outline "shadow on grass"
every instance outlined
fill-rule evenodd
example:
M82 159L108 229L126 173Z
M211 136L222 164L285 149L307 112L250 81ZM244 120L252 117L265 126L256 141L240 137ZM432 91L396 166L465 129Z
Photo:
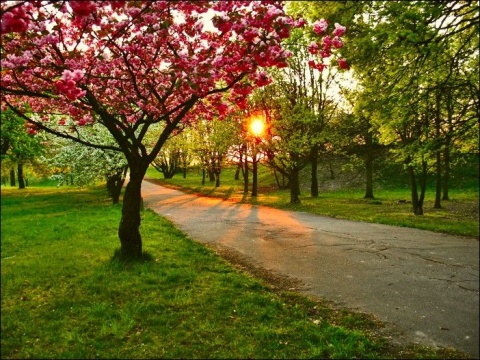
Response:
M123 268L130 268L137 264L143 264L155 261L154 257L148 252L143 252L141 256L139 257L126 256L122 253L120 248L115 250L113 257L111 257L110 262L113 265L117 265Z

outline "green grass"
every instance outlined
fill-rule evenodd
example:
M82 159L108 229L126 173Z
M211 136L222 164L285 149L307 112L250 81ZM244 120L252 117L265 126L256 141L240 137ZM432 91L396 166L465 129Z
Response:
M315 357L346 358L424 357L431 358L465 356L450 349L437 351L411 346L400 348L391 346L385 337L378 335L382 325L365 315L330 307L327 303L307 298L291 292L275 291L265 283L232 266L204 246L190 240L170 223L148 210L143 212L141 231L149 261L125 264L114 259L113 252L118 246L117 227L120 216L120 206L112 206L103 188L85 189L30 188L25 190L2 189L1 267L1 358L311 358Z
M319 197L311 198L308 186L308 180L303 182L304 186L300 197L301 204L289 204L290 197L289 190L277 190L273 176L268 169L260 166L259 181L259 193L256 198L243 194L243 180L234 180L234 169L228 168L222 172L221 186L217 188L207 180L205 187L201 185L201 177L199 172L190 172L185 180L180 174L169 180L162 180L162 174L154 169L148 169L147 178L155 179L168 186L179 188L186 192L221 198L236 202L264 205L288 210L301 211L338 218L415 228L470 237L479 237L479 206L478 177L475 184L450 190L450 200L442 202L442 209L434 209L434 193L432 189L427 190L423 216L414 216L410 203L399 203L399 200L410 200L410 191L408 187L398 185L374 191L375 199L363 199L364 189L357 187L346 187L334 190L320 191ZM334 181L322 179L326 183Z

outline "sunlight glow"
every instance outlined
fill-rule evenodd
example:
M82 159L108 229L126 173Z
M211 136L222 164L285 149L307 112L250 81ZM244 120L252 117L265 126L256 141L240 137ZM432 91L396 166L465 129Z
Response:
M250 131L253 135L258 137L262 135L264 135L263 134L265 130L265 122L262 118L258 117L255 117L251 119L249 127Z

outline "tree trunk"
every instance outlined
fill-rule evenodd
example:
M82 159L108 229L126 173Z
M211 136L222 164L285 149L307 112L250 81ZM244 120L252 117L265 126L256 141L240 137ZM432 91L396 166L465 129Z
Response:
M239 151L239 159L237 167L234 178L234 180L239 180L240 176L240 171L242 171L243 167L243 152L241 148Z
M422 208L422 216L423 214L423 208L426 191L427 179L427 163L422 157L422 164L421 183L420 181L421 187L421 191L419 201L420 205Z
M440 209L442 208L441 203L442 183L441 178L441 171L442 173L441 164L441 154L439 150L436 153L436 190L434 208L436 209Z
M274 175L277 185L278 189L282 189L282 186L278 177L278 176L277 172L275 168L273 168Z
M335 175L333 169L332 163L330 161L329 165L330 175L330 179L333 180L335 179Z
M14 168L11 168L10 171L10 186L14 187L16 184L15 172Z
M204 185L205 185L206 175L206 171L203 167L202 172L202 180L201 184Z
M443 171L444 169L443 176L443 191L442 200L449 200L449 189L450 169L450 158L449 143L447 143L447 145L444 151L444 164Z
M366 178L366 190L364 198L367 199L374 199L373 188L373 137L371 133L372 132L368 132L366 140L367 140L366 147L367 145L365 162Z
M235 172L234 179L235 180L239 180L240 177L239 177L241 169L241 161L240 161Z
M416 178L415 171L413 166L408 166L408 170L410 178L411 186L411 195L413 211L414 215L424 215L423 207L425 196L426 191L427 169L427 165L426 161L422 161L422 172L420 176L420 180L421 192L419 197L418 190L416 182Z
M258 194L258 165L257 154L255 154L253 155L252 164L252 191L251 195L252 197L256 197Z
M215 172L215 187L220 187L220 172Z
M216 181L215 180L215 175L213 171L212 170L208 170L209 181L212 182Z
M121 244L121 257L125 259L134 258L141 258L142 254L142 241L139 229L141 222L140 212L142 199L141 198L141 184L147 169L149 165L129 163L130 171L130 180L126 187L123 200L122 215L118 232Z
M245 150L244 155L243 165L242 170L244 181L244 187L243 192L244 194L248 194L249 188L248 183L249 185L249 171L248 162L246 145L244 145Z
M319 193L318 176L318 145L314 145L311 150L311 196L314 197L318 197Z
M408 166L408 171L410 179L411 189L411 195L413 211L414 215L423 215L423 209L420 205L419 202L418 191L416 181L415 172L413 166Z
M109 195L112 199L112 203L114 204L118 204L122 188L124 184L126 175L128 169L127 165L123 170L119 171L115 174L107 177L107 190L109 194Z
M278 189L282 190L285 189L290 188L289 184L290 182L283 172L280 171L276 168L274 167L273 169ZM278 173L280 172L281 180L280 179ZM287 178L287 182L286 180Z
M20 160L17 165L17 175L18 179L19 189L25 189L25 185L23 171L23 164Z
M290 184L290 204L296 204L301 203L299 196L300 194L299 170L296 167L291 173L289 180Z
M442 184L441 177L442 173L441 154L441 146L440 148L441 140L441 116L440 112L441 102L441 93L437 90L436 97L435 120L435 134L437 146L436 147L436 187L434 209L441 209L441 200Z

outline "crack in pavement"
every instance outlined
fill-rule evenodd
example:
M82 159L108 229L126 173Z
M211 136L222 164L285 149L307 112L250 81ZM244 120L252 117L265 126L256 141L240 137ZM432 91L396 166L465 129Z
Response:
M416 256L426 261L447 266L454 267L464 268L466 267L460 264L450 263L449 263L439 260L434 259L424 256L423 256L420 254L408 252L406 253L413 256Z

